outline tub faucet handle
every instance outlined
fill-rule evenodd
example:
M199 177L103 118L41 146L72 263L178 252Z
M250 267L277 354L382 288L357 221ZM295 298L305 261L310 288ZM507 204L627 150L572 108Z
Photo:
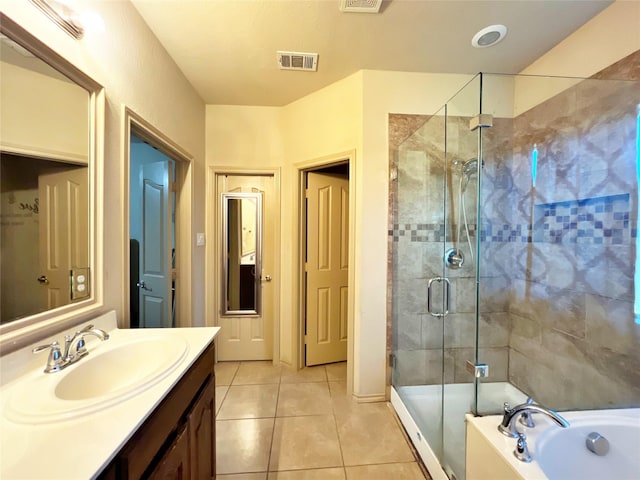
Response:
M520 416L519 423L528 428L534 428L535 424L532 417L532 412L526 409ZM535 403L532 397L528 397L525 405L531 405Z
M530 463L532 461L532 457L529 453L525 434L519 432L518 438L514 452L514 456L519 460L526 463Z

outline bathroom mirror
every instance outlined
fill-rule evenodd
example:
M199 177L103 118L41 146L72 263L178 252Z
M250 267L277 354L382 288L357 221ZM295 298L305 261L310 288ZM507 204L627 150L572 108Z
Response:
M5 15L0 13L0 193L0 334L5 334L46 321L50 323L96 303L95 253L96 223L95 215L97 202L95 183L98 167L98 122L103 100L102 87Z
M241 315L259 315L261 299L261 245L262 215L262 198L260 193L222 193L222 233L223 237L222 260L223 267L222 292L222 315L236 316Z

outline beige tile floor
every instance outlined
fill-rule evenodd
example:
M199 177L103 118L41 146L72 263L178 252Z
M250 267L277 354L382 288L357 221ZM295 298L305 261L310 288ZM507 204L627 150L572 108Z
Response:
M216 428L217 480L423 480L427 478L418 464L389 404L385 403L358 404L346 396L346 364L342 363L308 368L298 371L284 367L274 367L271 362L221 362L216 365Z

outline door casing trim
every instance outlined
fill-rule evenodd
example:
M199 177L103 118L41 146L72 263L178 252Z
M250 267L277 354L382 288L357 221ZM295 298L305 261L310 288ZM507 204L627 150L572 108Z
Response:
M307 172L345 163L349 165L349 244L348 261L349 265L348 280L348 308L347 371L347 395L352 395L354 390L354 375L358 370L355 364L354 345L355 302L356 218L356 150L350 150L300 162L294 164L296 183L296 196L293 231L295 237L293 241L295 258L293 276L293 281L297 299L295 306L294 318L299 320L293 322L294 331L292 337L294 343L292 347L293 357L293 364L298 368L304 368L304 326L305 296L304 273L305 268L304 255L306 245L305 185L305 179Z
M185 150L131 109L125 105L123 109L123 163L120 182L122 205L121 238L123 239L122 272L122 328L130 328L130 305L129 282L130 261L129 244L130 226L130 147L132 131L139 138L145 141L176 162L176 170L175 182L176 188L176 269L177 273L176 292L176 327L192 327L192 300L190 295L192 282L192 244L191 240L192 222L193 184L192 170L194 158Z

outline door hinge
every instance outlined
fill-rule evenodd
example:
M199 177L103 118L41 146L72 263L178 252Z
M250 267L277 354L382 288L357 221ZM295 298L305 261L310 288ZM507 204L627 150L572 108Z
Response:
M308 342L308 335L305 334L304 336L304 340L305 346Z
M466 363L466 368L468 372L472 374L476 378L484 378L488 377L489 373L489 366L486 364L475 364L467 360Z
M489 128L493 126L493 115L489 114L478 114L478 115L470 119L469 123L469 127L470 131L474 131L478 128Z
M397 364L397 357L392 353L390 353L388 359L388 366L392 368L396 368Z

